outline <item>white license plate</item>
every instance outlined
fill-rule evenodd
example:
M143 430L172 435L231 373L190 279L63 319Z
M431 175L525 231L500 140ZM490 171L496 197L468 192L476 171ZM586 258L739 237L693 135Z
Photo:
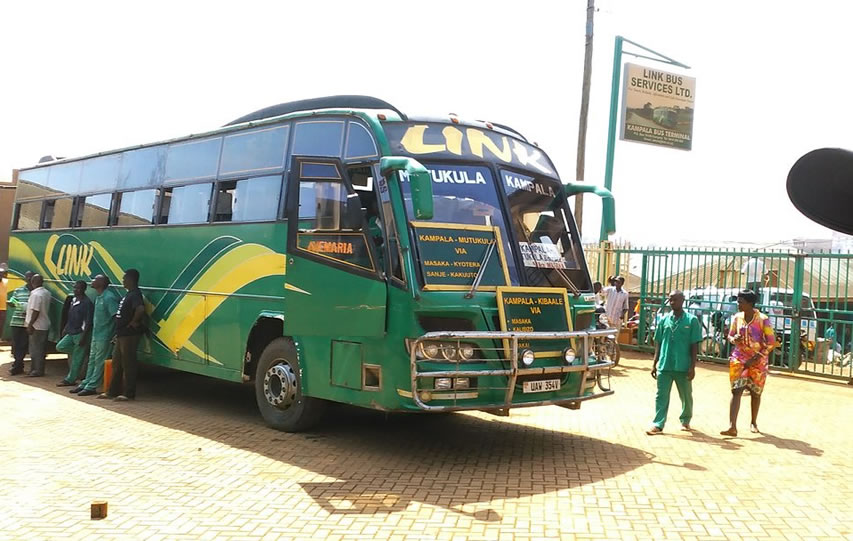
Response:
M529 393L557 391L560 389L560 379L554 379L552 380L547 380L527 381L523 382L523 393Z

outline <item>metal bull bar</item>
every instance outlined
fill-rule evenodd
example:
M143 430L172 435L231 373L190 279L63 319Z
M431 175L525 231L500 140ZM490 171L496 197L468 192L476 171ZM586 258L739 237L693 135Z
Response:
M596 338L616 337L617 329L563 332L489 332L485 331L433 332L427 333L410 343L411 383L412 398L420 409L428 411L475 410L491 410L544 405L558 405L568 407L579 407L579 402L613 394L612 390L603 386L601 376L602 370L608 370L614 365L609 360L590 365L591 341ZM477 377L481 376L508 376L508 383L503 403L484 405L428 405L421 396L421 392L432 392L432 390L418 389L418 379L424 377L441 378ZM543 400L513 404L513 397L519 376L552 374L561 375L578 371L581 376L575 396L557 400ZM431 341L442 342L455 341L458 347L461 342L509 341L509 357L483 358L462 361L419 359L417 355L422 343ZM583 364L566 365L562 357L558 366L532 367L519 367L519 341L534 340L582 341L582 346L577 353ZM428 363L455 363L456 369L419 372L419 364ZM584 397L584 389L588 386L587 377L593 374L601 392ZM502 368L465 369L465 364L482 363L501 363ZM504 346L488 348L477 346L481 351L505 351Z

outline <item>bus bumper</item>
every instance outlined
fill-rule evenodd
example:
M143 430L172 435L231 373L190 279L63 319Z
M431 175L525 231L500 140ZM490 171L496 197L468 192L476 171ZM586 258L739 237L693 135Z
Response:
M585 401L611 395L614 391L609 388L609 376L613 363L606 361L599 361L592 356L594 339L615 338L616 329L567 332L430 332L409 343L411 386L410 396L417 408L424 411L448 411L481 410L504 415L511 408L553 405L576 409ZM519 344L534 340L538 342L550 340L570 345L577 353L571 364L563 357L546 359L528 367L521 365ZM495 347L475 346L480 354L471 360L453 362L446 360L438 362L419 356L422 344L434 342L458 351L462 344L495 344ZM500 390L500 396L484 402L479 389L440 389L436 383L439 379L455 381L459 379L490 378L505 381ZM545 378L566 382L558 391L544 392L540 400L526 393L525 381L540 380ZM521 384L522 393L516 392ZM580 377L571 378L572 373Z

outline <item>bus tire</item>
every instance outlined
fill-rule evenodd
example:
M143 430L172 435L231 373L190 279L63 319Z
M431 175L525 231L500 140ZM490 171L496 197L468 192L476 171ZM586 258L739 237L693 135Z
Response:
M327 404L324 400L303 396L302 391L301 372L296 348L290 340L285 338L277 338L268 344L263 351L256 367L255 380L255 392L257 404L264 420L273 428L288 432L299 432L312 428L320 419Z

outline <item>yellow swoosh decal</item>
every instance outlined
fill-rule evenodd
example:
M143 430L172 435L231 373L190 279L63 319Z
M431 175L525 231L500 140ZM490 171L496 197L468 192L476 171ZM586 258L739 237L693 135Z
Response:
M227 297L251 282L267 276L284 275L285 256L260 245L248 244L235 248L212 265L189 289L219 293L219 295L206 297L200 294L186 294L178 303L167 319L161 322L157 337L175 353L188 342L189 338L203 322L209 314L212 314Z

